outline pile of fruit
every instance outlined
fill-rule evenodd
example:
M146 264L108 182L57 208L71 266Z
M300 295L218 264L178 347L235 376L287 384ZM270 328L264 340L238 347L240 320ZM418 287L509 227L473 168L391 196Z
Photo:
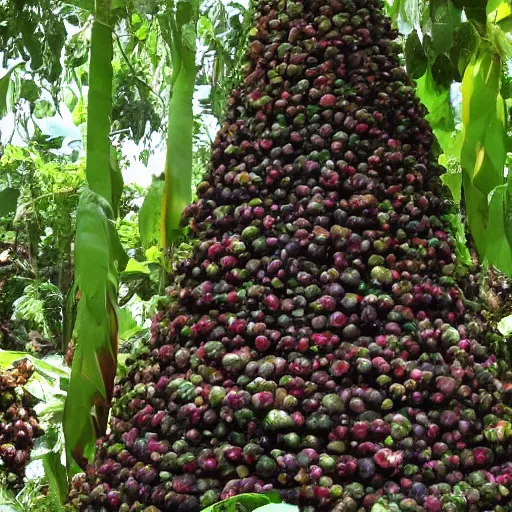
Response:
M31 397L23 387L30 378L34 370L32 363L26 359L17 363L13 369L5 370L0 369L0 485L16 489L22 486L26 467L36 438L40 436L42 432L34 412L31 408Z
M196 244L192 257L182 262L173 278L170 307L154 316L150 345L128 359L129 374L116 384L111 433L99 443L97 458L85 475L75 480L70 501L84 511L139 511L150 505L160 511L192 512L239 493L279 490L283 500L313 512L370 510L376 503L406 511L448 511L511 510L512 468L511 424L507 422L510 395L495 374L496 361L473 326L480 323L470 295L474 276L457 261L450 226L443 216L452 210L439 181L442 170L432 150L433 136L411 80L400 66L395 33L378 0L261 0L257 5L256 27L251 36L244 82L230 97L227 118L214 144L211 167L198 187L198 200L184 212Z

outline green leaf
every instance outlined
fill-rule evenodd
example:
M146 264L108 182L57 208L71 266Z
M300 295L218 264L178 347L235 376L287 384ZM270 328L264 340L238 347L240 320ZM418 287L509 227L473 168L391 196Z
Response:
M421 22L425 5L424 0L400 0L396 2L397 5L391 10L391 14L401 33L407 36L409 34L415 29L418 31L421 29Z
M132 258L128 260L128 262L126 267L124 271L124 274L128 274L133 273L140 274L149 275L151 272L147 265L136 260Z
M126 340L137 333L143 329L137 325L137 323L132 314L127 308L123 308L118 310L117 314L118 320L119 339Z
M506 337L508 337L512 335L512 315L505 317L500 320L497 325L497 328L502 335Z
M255 509L255 512L299 512L299 508L297 506L286 504L269 504Z
M466 71L462 85L464 138L462 158L463 166L477 187L487 194L494 188L503 183L503 172L505 160L505 139L506 135L505 106L500 94L501 62L499 58L490 47L483 47Z
M244 510L244 512L252 512L266 505L280 503L279 493L274 492L270 492L272 493L262 494L248 493L239 495L220 502L206 508L201 512L239 512L240 510Z
M109 218L112 214L110 206L104 198L90 190L86 189L81 193L77 213L77 222L75 246L75 269L76 281L81 294L78 306L76 327L77 341L63 423L66 444L68 475L78 471L77 465L83 468L93 458L96 438L105 432L116 370L117 346L117 273L114 263L112 244L112 231Z
M453 66L449 58L446 54L440 54L435 60L431 67L432 76L437 85L444 89L449 90L450 87L455 78L457 78L457 71Z
M111 254L112 259L117 265L117 272L123 272L128 262L129 258L124 249L119 238L114 222L109 220L108 227L110 232ZM108 210L110 215L112 210Z
M118 163L117 153L116 149L112 146L110 146L110 176L112 187L112 205L114 218L118 217L119 204L121 199L124 183L122 173Z
M170 272L171 264L170 260L165 257L165 253L157 246L155 245L150 247L145 251L145 255L149 263L154 263L160 265L166 272Z
M445 216L446 220L450 223L452 229L452 233L455 239L455 244L456 254L458 261L467 266L472 266L472 259L468 248L465 230L465 226L460 214L451 214Z
M501 84L500 91L501 97L505 100L512 98L512 77L510 77L505 74L503 74Z
M498 26L505 32L508 33L512 32L512 15L503 19L498 22Z
M197 38L196 29L196 25L194 21L187 22L182 28L182 42L185 47L194 52L196 51L196 42Z
M162 205L165 186L165 182L161 180L154 180L149 189L147 195L141 208L139 214L138 222L142 246L146 249L154 245L160 244L160 240L162 213Z
M13 363L22 359L29 359L34 364L35 370L50 379L63 378L67 378L69 375L69 371L64 367L60 365L58 366L44 359L40 359L27 352L11 351L0 350L0 367L7 368L13 365Z
M48 117L54 117L56 113L55 107L52 103L47 100L40 100L35 102L34 109L34 116L38 119L42 119ZM57 135L60 136L62 135Z
M88 105L86 176L90 188L81 193L78 208L75 247L75 279L81 294L77 309L76 330L77 342L64 414L63 426L66 442L67 468L69 478L90 462L94 455L96 439L105 433L117 367L118 323L117 315L118 271L125 267L127 259L112 221L122 191L122 178L113 154L110 142L113 74L112 63L113 52L112 39L112 28L108 25L109 1L96 3L96 18L92 26Z
M509 244L512 248L512 174L509 172L507 179L507 190L505 200L504 222L505 230L505 234L507 238Z
M14 70L21 66L25 63L17 63L7 70L5 74L0 78L0 120L7 112L7 97L11 80L11 76Z
M144 41L148 38L149 32L149 24L146 20L141 26L135 33L135 35L140 41Z
M489 20L493 23L497 23L503 19L504 19L512 14L512 7L509 0L488 0L486 11L487 16Z
M110 141L112 102L112 93L113 73L111 61L113 56L112 30L109 26L94 20L92 29L89 77L87 141L86 176L90 189L104 197L113 206L113 188L111 176L111 146Z
M371 512L390 512L391 510L389 507L380 503L377 503L373 505L371 509Z
M21 192L17 189L8 187L0 190L0 217L6 216L16 211L17 205L18 200Z
M463 77L467 66L473 58L477 50L480 43L480 36L471 22L464 22L458 26L453 35L454 43L449 52L452 63L458 71L460 77Z
M452 135L455 128L454 114L450 98L450 92L449 88L438 85L433 78L430 66L423 77L417 81L417 93L422 103L425 105L429 112L426 118L429 122L436 136L443 151L447 153L452 149L453 144Z
M416 79L422 77L425 73L427 68L428 62L424 52L423 47L419 38L417 30L413 30L407 38L405 46L405 55L407 71L411 78Z
M453 198L454 202L460 203L461 199L462 175L462 173L446 172L441 177L441 182L449 188Z
M43 35L37 25L37 21L33 18L25 17L20 27L23 44L30 57L30 67L32 71L39 70L44 64L43 53L44 46L40 43Z
M489 214L487 234L487 241L484 256L485 261L494 266L502 272L509 276L512 276L512 249L507 239L505 225L505 217L507 185L502 185L495 188L491 193L489 199Z
M32 80L23 80L21 87L20 96L30 102L34 102L39 98L40 94L40 90L36 83Z
M490 220L488 197L491 192L503 184L506 153L506 121L505 104L500 95L501 61L490 45L482 45L478 54L467 67L462 84L463 106L462 104L463 143L461 151L461 162L463 169L463 184L469 224L480 256L486 254L486 244L500 243L487 235L487 225ZM492 258L495 262L498 258Z
M503 31L498 25L492 24L488 24L487 29L487 36L493 45L499 55L504 62L509 61L512 57L512 43L510 38L510 34Z
M461 22L461 16L462 10L454 5L451 0L431 0L430 5L430 15L432 23L432 31L431 29L432 42L437 55L443 54L451 48L453 41L454 32Z
M59 503L63 504L67 501L68 495L68 480L65 466L62 465L60 452L49 451L43 458L43 464L45 472L45 475L48 480L51 494L52 492L58 499Z

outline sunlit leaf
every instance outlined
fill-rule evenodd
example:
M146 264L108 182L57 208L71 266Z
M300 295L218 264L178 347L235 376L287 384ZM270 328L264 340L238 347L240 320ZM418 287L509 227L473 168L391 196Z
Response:
M146 264L140 262L132 258L128 261L128 263L124 271L124 274L129 274L131 273L148 275L151 273L149 269Z
M150 26L147 20L148 19L143 19L142 22L139 27L135 32L135 36L141 41L145 41L148 37L150 28Z
M496 243L487 231L487 223L490 218L488 207L488 194L502 184L506 153L506 123L504 102L500 95L501 62L490 46L482 46L477 57L467 67L462 84L463 104L462 114L463 128L463 143L461 151L461 161L463 169L463 185L467 208L468 220L480 255L486 254L486 244ZM491 258L495 261L502 261L502 258Z
M486 13L490 22L497 23L504 19L512 14L512 7L508 0L488 0L486 9Z
M377 503L373 505L371 509L371 512L391 512L391 508L387 506L380 503Z
M497 325L497 328L502 335L506 337L508 337L512 335L512 315L505 317L500 320Z
M272 492L265 494L260 494L252 493L242 494L225 500L215 504L202 510L202 512L238 512L243 509L246 512L252 512L263 506L271 504L277 504L281 501L278 493Z
M255 512L299 512L299 508L297 506L286 504L268 504L270 505L265 505L256 509L255 508Z
M443 151L448 152L451 148L453 143L452 138L452 134L455 128L454 113L452 108L449 88L439 86L434 80L430 68L428 68L424 76L417 80L417 93L422 102L427 108L429 112L426 117L430 124L436 136Z

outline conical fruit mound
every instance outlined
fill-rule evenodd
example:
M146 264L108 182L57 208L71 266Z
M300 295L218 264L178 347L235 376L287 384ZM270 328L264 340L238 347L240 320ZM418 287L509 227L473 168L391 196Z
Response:
M96 463L75 485L71 499L82 510L154 511L195 512L217 501L241 493L280 490L283 500L310 512L378 510L427 511L511 511L512 451L503 384L495 376L495 359L469 326L477 323L456 277L465 271L455 258L454 241L444 216L452 206L443 198L439 176L442 171L432 151L433 136L410 80L399 64L395 35L379 0L262 0L256 7L256 25L249 47L244 84L230 98L226 120L214 144L211 167L198 189L198 200L185 212L196 244L192 256L177 269L169 308L155 315L150 346L129 359L129 373L116 387L111 433L100 443Z

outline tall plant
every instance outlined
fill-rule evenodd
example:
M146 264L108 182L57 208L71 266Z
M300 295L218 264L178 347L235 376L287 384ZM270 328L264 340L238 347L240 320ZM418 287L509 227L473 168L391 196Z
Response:
M171 54L173 72L171 80L171 97L169 105L169 114L165 171L165 185L162 205L161 244L163 248L180 234L179 227L180 217L185 206L191 202L192 196L191 188L193 151L193 97L197 72L196 61L196 48L197 26L200 0L179 0L169 2L167 12L160 17L159 21Z
M76 327L77 346L73 364L63 423L66 443L68 474L76 473L92 459L96 439L104 433L106 429L117 364L118 324L117 315L118 273L126 263L126 256L122 250L113 222L122 188L122 181L116 167L111 160L110 130L112 105L112 78L113 35L110 0L95 0L95 17L92 28L89 82L86 171L88 186L81 194L77 214L77 229L75 247L75 277L79 296Z

